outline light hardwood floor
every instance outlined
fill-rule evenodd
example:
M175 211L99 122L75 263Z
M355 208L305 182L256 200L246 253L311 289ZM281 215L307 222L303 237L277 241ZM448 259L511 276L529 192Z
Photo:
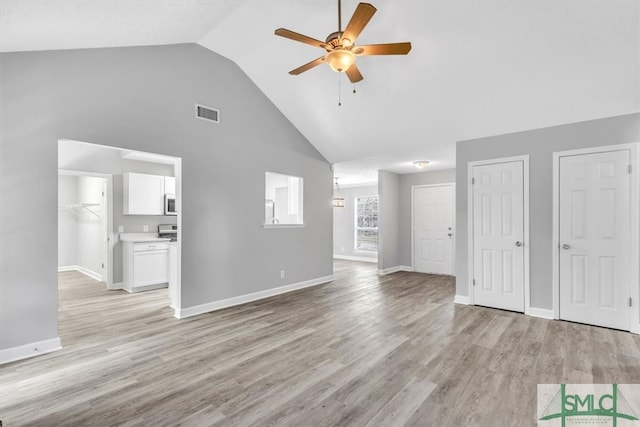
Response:
M453 304L454 286L452 278L404 272L378 277L375 264L335 261L335 282L184 320L173 319L165 289L135 294L104 290L104 285L75 272L60 273L60 334L64 350L0 367L0 417L6 426L177 426L282 426L535 426L537 383L640 383L640 337L629 333L559 321L549 321L498 310Z

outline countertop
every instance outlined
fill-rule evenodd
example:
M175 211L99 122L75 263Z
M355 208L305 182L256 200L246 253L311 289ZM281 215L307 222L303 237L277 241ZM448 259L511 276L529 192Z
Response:
M125 242L168 242L172 239L168 238L162 238L158 237L157 233L120 233L120 241Z

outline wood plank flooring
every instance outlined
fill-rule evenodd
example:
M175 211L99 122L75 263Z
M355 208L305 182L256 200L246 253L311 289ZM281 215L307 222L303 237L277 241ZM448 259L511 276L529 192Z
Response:
M335 282L183 320L173 318L165 289L135 294L104 290L104 285L75 272L60 273L60 334L64 350L0 367L0 418L5 426L519 426L535 426L537 383L640 383L640 337L629 333L559 321L549 321L493 309L453 304L454 288L453 278L404 272L378 277L375 264L335 261Z

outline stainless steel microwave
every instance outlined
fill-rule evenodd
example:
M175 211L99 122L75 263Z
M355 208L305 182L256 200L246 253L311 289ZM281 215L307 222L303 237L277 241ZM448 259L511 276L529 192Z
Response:
M164 199L164 215L177 215L175 196L174 194L165 194Z

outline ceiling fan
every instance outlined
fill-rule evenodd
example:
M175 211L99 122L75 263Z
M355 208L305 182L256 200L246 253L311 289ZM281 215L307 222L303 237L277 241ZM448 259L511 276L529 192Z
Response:
M405 42L356 46L354 42L377 10L373 5L366 3L359 3L352 17L344 31L342 31L341 10L341 0L338 0L338 31L329 34L324 42L283 28L275 30L276 35L325 49L326 54L289 72L292 75L298 75L320 64L325 62L337 73L345 72L352 83L360 82L364 78L355 63L357 56L376 55L407 55L411 49L411 42Z

